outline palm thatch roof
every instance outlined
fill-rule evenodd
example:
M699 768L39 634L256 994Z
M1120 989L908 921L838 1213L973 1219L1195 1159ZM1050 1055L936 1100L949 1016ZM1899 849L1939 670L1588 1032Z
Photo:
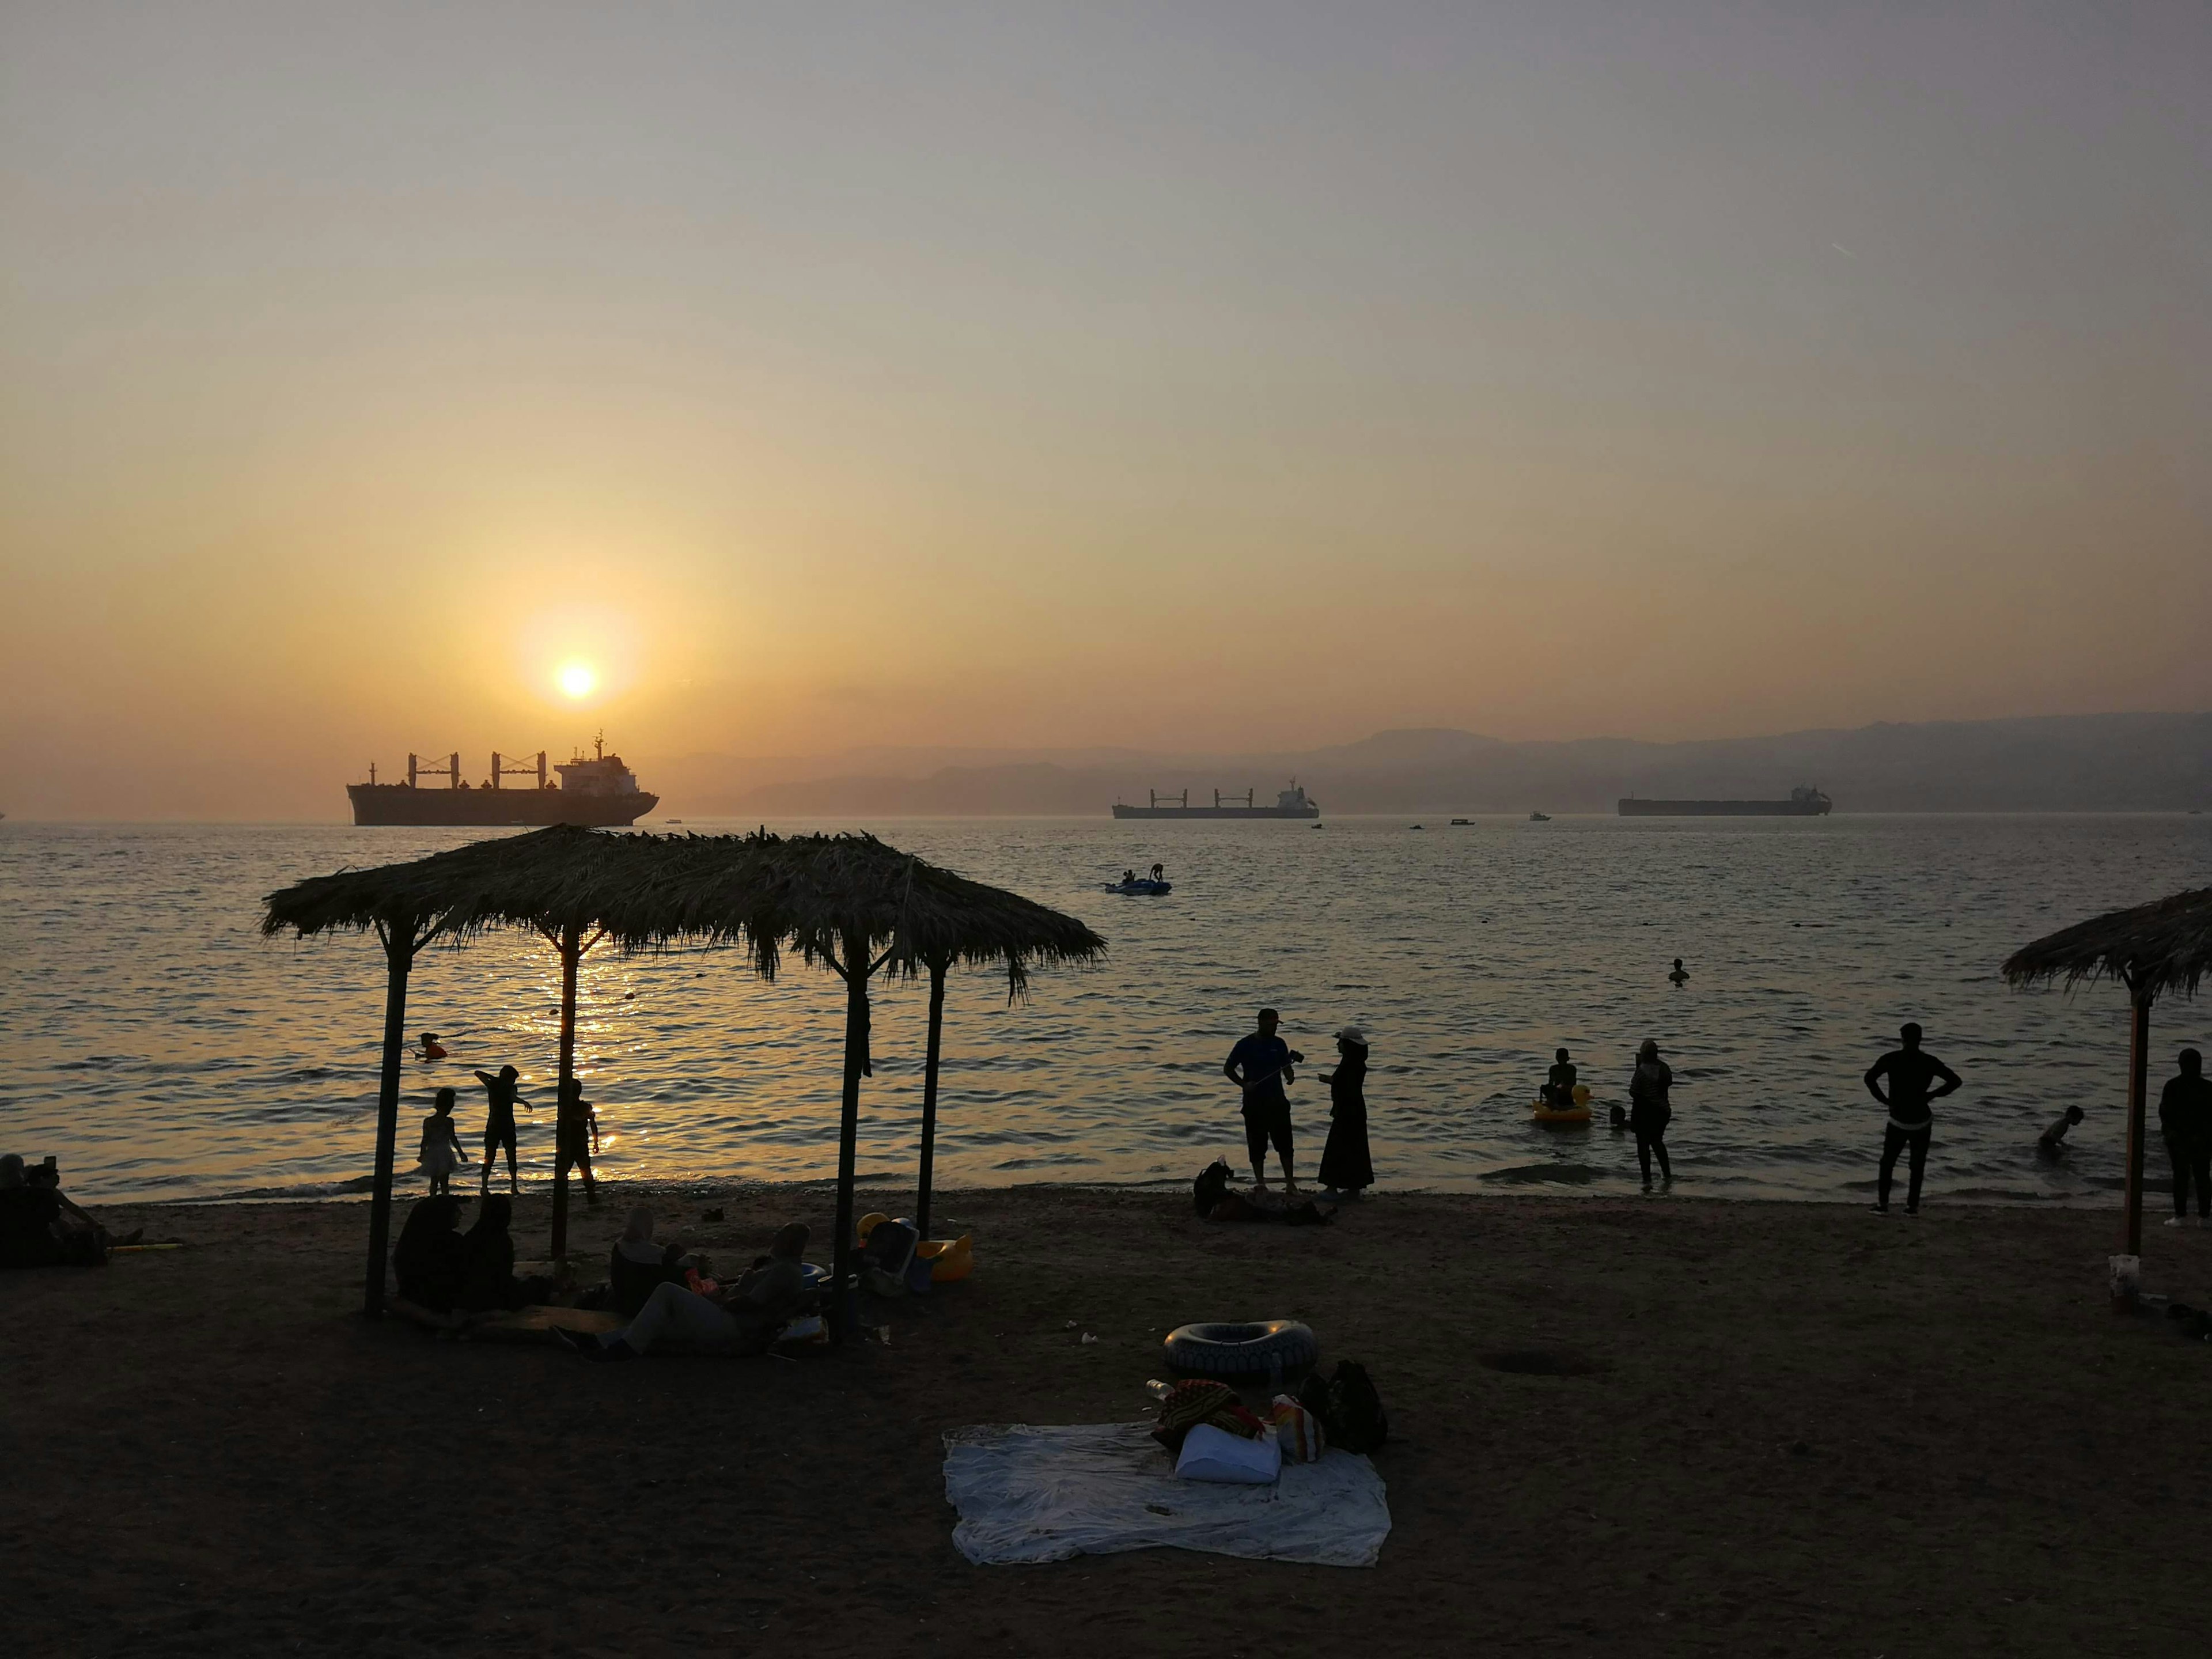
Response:
M455 943L488 929L510 926L558 927L571 922L588 925L619 860L621 839L563 824L526 835L491 839L408 861L312 878L268 896L260 930L267 937L289 929L303 938L325 933L380 929L430 931Z
M763 830L743 836L634 837L649 875L610 892L594 921L627 950L656 949L684 939L742 944L761 975L773 979L784 951L795 951L805 963L839 964L854 944L903 975L925 964L1003 965L1012 996L1022 994L1030 965L1091 961L1104 951L1104 940L1078 920L999 888L966 878L863 834L778 836Z
M2136 999L2147 1002L2170 990L2192 996L2212 966L2212 887L2182 892L2147 904L2111 913L2070 927L2021 948L2003 964L2006 981L2016 987L2061 979L2068 988L2081 981L2110 976L2126 985Z
M1003 965L1012 996L1022 994L1030 965L1090 961L1103 952L1105 942L1081 921L1005 890L958 876L866 835L702 836L607 833L557 825L384 866L313 878L268 896L262 933L386 930L457 940L498 927L598 928L626 951L655 951L690 941L740 945L763 977L774 978L785 951L841 966L848 941L904 975L927 963Z

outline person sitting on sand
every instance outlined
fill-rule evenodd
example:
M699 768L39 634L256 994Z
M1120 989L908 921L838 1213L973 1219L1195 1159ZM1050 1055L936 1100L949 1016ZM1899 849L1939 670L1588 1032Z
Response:
M1547 1105L1554 1111L1570 1111L1574 1106L1573 1091L1578 1078L1578 1068L1570 1062L1570 1051L1563 1047L1555 1050L1555 1061L1548 1069L1547 1083L1541 1087L1540 1094Z
M29 1171L20 1154L0 1155L0 1268L68 1265L104 1265L112 1242L104 1227L60 1193L58 1181L46 1168ZM135 1231L125 1243L135 1243L140 1235Z
M458 1229L459 1201L448 1194L437 1194L419 1200L409 1213L393 1251L392 1264L400 1297L439 1313L450 1312L461 1297L467 1273L467 1246Z
M2166 1224L2175 1226L2185 1224L2191 1176L2196 1183L2199 1225L2212 1224L2212 1082L2203 1075L2202 1054L2192 1048L2179 1051L2179 1074L2163 1085L2158 1111L2173 1176L2173 1215Z
M790 1224L775 1234L768 1254L733 1283L705 1296L677 1283L659 1285L624 1330L602 1336L556 1328L562 1341L595 1359L623 1361L647 1352L663 1338L673 1338L707 1352L744 1354L763 1352L777 1332L798 1311L807 1289L802 1258L811 1234L804 1224Z
M1265 1158L1271 1140L1281 1163L1285 1192L1297 1192L1294 1174L1292 1124L1285 1085L1294 1079L1293 1066L1305 1059L1278 1036L1279 1012L1271 1007L1258 1012L1256 1030L1238 1041L1224 1065L1224 1073L1242 1089L1247 1144L1256 1188L1266 1190Z
M418 1041L417 1056L426 1061L441 1060L447 1057L447 1051L439 1042L435 1033L426 1032L420 1034Z
M1670 982L1678 988L1685 984L1690 976L1684 966L1682 958L1677 957L1673 960L1672 969L1668 976Z
M1368 1139L1364 1083L1368 1068L1369 1047L1363 1029L1348 1025L1335 1033L1340 1060L1335 1072L1321 1076L1331 1092L1331 1124L1320 1166L1323 1200L1356 1200L1375 1182Z
M597 1206L598 1198L591 1158L599 1151L599 1127L592 1103L582 1098L580 1080L572 1078L560 1084L556 1091L559 1104L556 1118L556 1176L574 1168L580 1171L589 1206Z
M428 1176L428 1190L432 1194L448 1192L451 1174L467 1161L466 1152L459 1141L453 1114L457 1098L455 1089L443 1086L435 1092L434 1112L422 1121L418 1163Z
M512 1200L502 1194L483 1198L478 1219L463 1237L463 1279L457 1301L459 1307L474 1312L511 1310L545 1302L551 1288L545 1279L519 1279L513 1272L516 1254L511 1235Z
M488 1111L484 1131L481 1192L488 1195L495 1154L502 1146L505 1151L511 1194L520 1195L516 1170L517 1152L517 1126L514 1109L519 1104L526 1111L535 1109L518 1094L519 1072L511 1065L505 1065L495 1076L478 1069L474 1074L487 1089Z
M1961 1079L1942 1061L1921 1048L1922 1027L1909 1022L1900 1028L1901 1048L1884 1054L1865 1073L1863 1081L1869 1092L1889 1109L1882 1152L1878 1170L1876 1212L1887 1214L1895 1166L1901 1152L1911 1153L1906 1214L1917 1215L1925 1163L1932 1133L1931 1100L1947 1096L1961 1086ZM1881 1085L1885 1079L1889 1087L1887 1095Z
M2069 1129L2084 1121L2084 1113L2078 1105L2069 1105L2062 1115L2043 1131L2039 1138L2037 1150L2039 1156L2046 1158L2055 1158L2064 1151L2064 1141Z
M1640 1046L1629 1087L1631 1103L1628 1125L1635 1135L1643 1187L1647 1192L1652 1188L1651 1163L1656 1154L1662 1181L1671 1183L1671 1164L1663 1136L1672 1116L1669 1096L1673 1077L1655 1040L1647 1038Z
M665 1284L684 1284L684 1241L679 1239L664 1245L654 1239L656 1220L650 1207L640 1206L630 1210L623 1234L611 1249L609 1269L610 1299L613 1307L626 1317L635 1317L658 1288Z

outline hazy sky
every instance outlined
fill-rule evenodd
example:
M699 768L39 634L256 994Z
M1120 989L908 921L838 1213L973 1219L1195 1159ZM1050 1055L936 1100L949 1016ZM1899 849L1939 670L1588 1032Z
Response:
M1458 725L1509 737L1717 735L1894 719L2212 706L2212 13L2202 4L1696 5L1692 3L1006 5L9 3L0 33L0 810L43 813L210 811L219 788L331 816L371 756L565 747L602 721L627 755L793 753L860 743L1304 744L1404 725ZM579 702L555 678L577 659L602 677Z

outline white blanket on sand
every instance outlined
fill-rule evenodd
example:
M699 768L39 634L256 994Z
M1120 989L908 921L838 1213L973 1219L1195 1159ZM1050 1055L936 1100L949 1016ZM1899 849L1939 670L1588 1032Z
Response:
M1143 1423L1060 1426L981 1425L945 1435L946 1498L960 1512L952 1540L969 1561L979 1565L1034 1563L1160 1546L1343 1567L1374 1565L1390 1525L1383 1482L1366 1456L1331 1450L1318 1463L1285 1464L1277 1484L1263 1486L1204 1483L1176 1478L1171 1460Z

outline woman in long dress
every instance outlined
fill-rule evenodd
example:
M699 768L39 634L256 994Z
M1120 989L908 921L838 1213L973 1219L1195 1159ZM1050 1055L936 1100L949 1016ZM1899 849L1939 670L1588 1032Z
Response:
M1368 1045L1362 1030L1350 1025L1335 1034L1340 1059L1336 1071L1321 1079L1331 1088L1331 1126L1320 1168L1325 1199L1355 1199L1375 1182L1368 1141L1364 1085L1368 1066Z

